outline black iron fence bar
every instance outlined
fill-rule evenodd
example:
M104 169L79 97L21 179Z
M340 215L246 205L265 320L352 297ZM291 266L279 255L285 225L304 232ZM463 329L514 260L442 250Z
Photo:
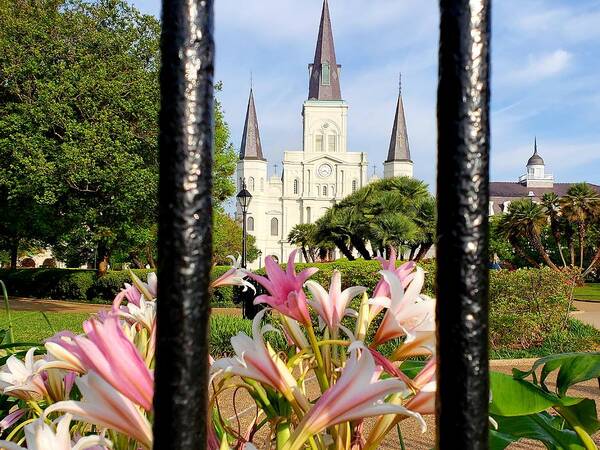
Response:
M488 449L488 415L489 393L488 366L488 239L489 127L489 78L490 0L440 0L441 25L440 30L438 106L438 164L437 187L438 214L437 275L438 383L437 406L437 449Z
M212 0L163 0L161 48L162 56L161 84L160 143L159 285L157 348L155 379L155 396L154 449L197 450L206 448L206 434L208 391L208 326L210 310L209 289L211 262L211 244L212 210L211 206L213 123L213 63L214 53Z

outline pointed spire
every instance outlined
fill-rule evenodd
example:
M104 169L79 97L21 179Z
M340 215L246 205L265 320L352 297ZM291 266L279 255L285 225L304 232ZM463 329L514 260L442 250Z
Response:
M543 158L539 155L537 145L537 137L534 137L534 153L529 159L527 163L527 166L534 165L545 165Z
M403 102L401 92L401 76L400 78L399 91L396 111L389 149L386 162L399 161L411 161L407 130Z
M250 93L242 140L240 151L240 159L251 159L266 160L263 156L258 123L253 94L253 90L251 87Z
M339 67L336 60L333 35L329 10L328 1L324 0L314 61L311 66L309 88L309 99L324 100L342 100L339 78Z

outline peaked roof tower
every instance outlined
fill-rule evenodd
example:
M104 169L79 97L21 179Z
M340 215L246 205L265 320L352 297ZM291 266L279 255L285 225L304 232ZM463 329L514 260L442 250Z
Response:
M265 160L263 155L261 143L258 123L253 94L253 90L251 87L247 110L239 158L244 159Z
M405 116L401 90L401 78L394 122L388 154L386 162L399 161L411 161L410 151Z
M324 0L314 61L310 66L309 99L324 100L342 100L339 78L339 68L336 59L333 35L329 10L328 1Z
M534 140L534 153L529 159L527 165L545 165L543 158L539 155L537 145L537 137L535 137Z

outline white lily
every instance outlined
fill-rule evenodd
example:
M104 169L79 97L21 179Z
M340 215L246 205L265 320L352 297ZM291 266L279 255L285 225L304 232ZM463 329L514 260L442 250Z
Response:
M47 391L43 380L40 374L38 373L44 361L40 359L36 359L34 355L36 348L31 348L26 354L24 361L22 361L13 355L8 358L5 365L0 368L0 388L4 394L18 398L27 401L31 400L38 401L47 396Z
M70 424L72 416L68 414L61 417L57 423L55 432L54 427L44 422L44 418L40 418L25 426L24 430L27 446L27 450L85 450L100 446L112 448L112 444L106 438L96 435L87 436L80 439L74 444L72 444L70 432ZM6 441L0 441L0 448L7 450L24 450L24 448L12 442Z

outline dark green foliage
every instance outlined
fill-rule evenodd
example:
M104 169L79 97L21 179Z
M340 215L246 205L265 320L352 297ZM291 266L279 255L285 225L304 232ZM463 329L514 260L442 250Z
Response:
M212 315L210 322L210 330L209 334L210 350L210 354L215 358L234 354L230 339L241 331L252 337L252 321L240 317L224 315ZM275 351L284 351L287 347L286 343L282 335L275 332L269 332L265 334L265 340L271 344Z
M111 303L114 298L123 288L125 283L131 283L131 277L129 271L109 271L104 277L98 277L95 271L80 269L26 269L12 270L0 269L0 279L4 281L11 296L16 296L84 301L103 303ZM213 295L213 306L231 306L233 302L233 288L222 288L215 291ZM149 273L154 270L136 269L131 271L138 277L145 282ZM226 272L230 268L223 266L214 266L211 277L215 278Z

